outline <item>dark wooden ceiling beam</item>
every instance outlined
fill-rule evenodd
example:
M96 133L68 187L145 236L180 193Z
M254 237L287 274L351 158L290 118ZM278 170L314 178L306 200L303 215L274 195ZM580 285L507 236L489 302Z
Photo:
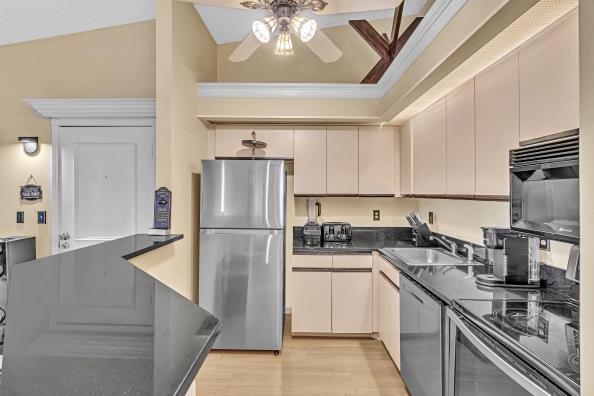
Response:
M382 58L389 56L389 44L375 29L368 21L364 20L350 20L349 23L362 37L378 54Z
M407 28L400 36L401 24L405 0L403 0L395 10L393 23L391 33L391 37L384 33L383 35L377 32L369 22L365 20L352 20L348 22L378 54L381 58L380 60L365 77L361 82L363 84L372 84L376 83L380 80L413 33L416 29L423 18L418 16Z

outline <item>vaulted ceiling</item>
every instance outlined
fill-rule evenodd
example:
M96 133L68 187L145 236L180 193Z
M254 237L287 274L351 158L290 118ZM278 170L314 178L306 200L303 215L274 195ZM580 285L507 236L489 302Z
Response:
M12 44L27 41L108 27L155 19L155 0L0 0L0 45Z

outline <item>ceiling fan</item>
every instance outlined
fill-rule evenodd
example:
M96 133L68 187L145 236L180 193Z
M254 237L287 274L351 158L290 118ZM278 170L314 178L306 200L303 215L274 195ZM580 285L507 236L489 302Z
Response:
M240 2L243 7L251 9L267 9L270 14L263 18L256 20L252 23L252 30L228 58L233 62L241 62L247 60L261 45L269 42L278 33L274 53L281 56L291 56L294 52L292 35L297 37L306 45L325 63L331 63L337 61L343 53L320 29L315 19L309 19L304 15L304 11L320 12L329 4L325 1L321 0L260 0Z

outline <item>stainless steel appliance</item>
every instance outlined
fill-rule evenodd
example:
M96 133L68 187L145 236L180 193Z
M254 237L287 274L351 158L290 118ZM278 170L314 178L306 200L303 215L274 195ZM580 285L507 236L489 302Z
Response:
M579 219L579 136L574 136L569 138L532 146L525 147L510 151L510 215L511 229L537 235L550 239L574 243L579 243L580 226Z
M492 237L491 241L487 241L488 246L496 246L496 248L492 248L487 247L488 257L492 256L493 274L483 274L477 275L477 283L488 286L524 287L532 287L536 288L540 287L540 269L539 238L517 234L515 235L508 235L502 239L502 248L499 237ZM494 233L492 228L488 233Z
M352 238L352 228L350 224L342 222L327 222L322 224L322 238L324 243L329 242L338 242L340 243L351 242Z
M2 353L2 347L4 339L4 329L6 324L7 316L6 312L8 288L12 266L18 263L34 260L36 259L36 251L35 238L31 237L8 237L4 238L0 238L0 356Z
M444 378L443 355L446 338L442 330L445 317L445 308L442 302L426 292L406 277L400 276L400 313L401 317L400 324L401 374L411 394L415 396L429 396L442 395L444 390Z
M317 219L321 214L321 203L317 199L311 198L307 198L306 202L308 219L306 224L304 226L303 235L304 241L307 246L316 246L320 245L322 238L322 231L321 227L318 223Z
M284 162L268 160L204 160L202 164L200 214L199 304L222 320L222 330L213 348L219 349L269 350L278 351L282 348L284 318L284 283L286 204L286 175Z
M447 396L489 396L508 395L512 396L537 395L579 395L579 308L564 301L543 301L461 300L456 305L456 309L447 309L449 329L448 383Z

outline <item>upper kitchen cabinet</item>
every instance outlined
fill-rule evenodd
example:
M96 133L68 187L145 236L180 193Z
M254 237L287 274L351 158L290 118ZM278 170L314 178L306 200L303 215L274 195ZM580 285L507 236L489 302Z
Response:
M446 123L447 143L446 190L448 195L475 195L475 118L474 79L472 79L446 98Z
M245 158L252 158L252 150L246 147L242 146L241 141L244 140L252 139L252 131L256 131L257 140L267 142L267 149L256 150L256 157L260 157L282 159L292 159L294 155L294 134L292 126L217 126L215 133L215 158L232 158L236 157Z
M579 127L579 64L578 11L575 10L560 20L554 25L524 45L519 50L520 100L520 141L526 141L565 131Z
M344 196L353 195L357 195L359 191L358 178L358 148L359 144L358 127L354 126L343 126L339 127L327 127L327 195L340 195Z
M475 81L476 137L476 196L509 196L509 150L519 146L519 94L518 53L517 49L487 70L476 76Z
M414 118L413 149L413 193L420 195L428 194L433 195L437 194L440 195L446 193L446 103L445 98L440 100L419 114Z
M396 192L395 189L395 139L399 137L399 129L392 126L361 126L359 129L359 195L366 196L394 196Z
M400 195L409 195L413 194L412 179L412 118L401 125L400 134Z
M327 191L327 179L326 166L327 146L326 127L296 127L294 134L295 138L294 159L294 195L326 195Z

